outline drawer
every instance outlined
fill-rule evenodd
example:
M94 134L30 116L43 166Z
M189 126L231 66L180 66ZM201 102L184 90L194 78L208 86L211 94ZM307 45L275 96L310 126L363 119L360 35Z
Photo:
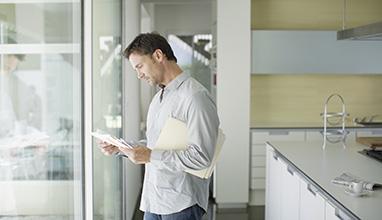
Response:
M252 167L251 170L251 178L265 178L265 167Z
M318 131L307 131L306 134L306 141L323 141L323 135Z
M265 178L252 178L251 181L250 189L265 189Z
M382 129L375 129L377 130L361 131L357 131L356 134L357 137L367 137L382 136Z
M252 144L263 144L268 141L304 141L305 139L305 131L298 131L278 130L263 132L259 131L256 131L252 132L252 136L251 138Z
M252 156L265 156L266 154L266 144L254 144L250 145L252 146L252 153L251 151Z
M306 141L322 141L323 143L323 134L319 131L307 131L306 134ZM355 140L355 133L354 131L350 131L346 138L346 141L350 143L354 142Z
M265 167L266 163L266 157L264 156L252 156L251 161L251 166L254 167Z

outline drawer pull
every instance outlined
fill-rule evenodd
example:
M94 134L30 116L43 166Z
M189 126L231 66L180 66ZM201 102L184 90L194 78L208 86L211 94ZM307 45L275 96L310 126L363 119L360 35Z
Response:
M318 191L317 189L310 184L309 183L307 187L308 191L310 191L315 197Z
M269 131L269 135L289 135L289 131Z
M377 131L372 131L372 135L381 135L382 134L382 130L375 130Z
M294 176L294 172L293 168L292 168L289 166L287 166L287 171L293 176Z
M340 220L344 220L344 219L341 215L339 209L335 209L335 216Z

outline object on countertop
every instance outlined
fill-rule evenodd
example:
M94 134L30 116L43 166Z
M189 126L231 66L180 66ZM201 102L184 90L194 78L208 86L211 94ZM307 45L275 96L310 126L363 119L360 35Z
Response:
M365 145L373 149L377 148L378 147L382 147L382 137L356 137L356 141L361 144Z
M345 107L345 103L343 97L338 94L334 93L335 94L332 94L326 99L324 107L324 112L320 114L323 118L324 123L323 132L323 144L322 148L325 149L327 141L331 143L337 143L341 142L344 148L346 148L346 147L345 143L347 135L349 133L345 128L345 119L350 115L346 112ZM336 97L341 102L342 106L342 111L338 112L328 112L328 105L330 100ZM328 126L341 126L341 128L339 129L331 128Z
M372 115L372 116L358 117L354 118L353 121L355 124L364 126L365 127L369 127L378 128L378 127L382 128L382 116L380 115Z
M352 183L362 183L362 187L364 190L368 190L371 191L376 190L382 188L382 184L364 180L350 173L343 173L339 176L334 178L331 182L334 184L335 184L341 185L349 188Z

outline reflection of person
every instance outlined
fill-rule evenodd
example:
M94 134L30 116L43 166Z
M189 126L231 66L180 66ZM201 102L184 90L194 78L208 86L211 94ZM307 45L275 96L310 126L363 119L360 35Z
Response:
M208 92L201 84L181 70L171 48L166 39L157 34L141 34L135 38L129 46L125 49L124 54L138 74L138 79L143 79L151 85L157 85L162 89L154 97L150 105L147 120L147 146L138 146L132 149L120 148L110 145L102 144L103 152L108 155L116 152L125 154L133 163L146 165L140 209L145 212L144 220L159 219L201 219L202 215L206 212L208 203L209 179L203 179L184 172L185 169L191 169L198 170L207 168L210 164L213 155L218 132L219 121L215 104ZM186 150L159 150L153 149L162 127L169 116L186 122L188 130L188 145Z
M28 85L18 77L15 73L15 71L19 63L24 59L25 55L19 54L6 54L8 55L3 55L2 66L0 73L1 87L1 97L2 101L7 104L1 107L1 113L12 116L7 120L13 120L14 122L19 123L23 126L30 126L34 128L41 129L41 101L40 97L36 94L35 87Z

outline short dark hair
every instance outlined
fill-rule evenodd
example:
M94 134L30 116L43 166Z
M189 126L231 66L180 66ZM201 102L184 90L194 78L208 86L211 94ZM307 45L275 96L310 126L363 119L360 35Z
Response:
M123 56L128 59L132 53L137 53L141 55L149 55L153 54L156 49L159 49L164 53L168 60L173 60L177 63L177 59L175 56L171 47L167 41L164 37L156 33L142 33L137 36L128 46L123 52Z

